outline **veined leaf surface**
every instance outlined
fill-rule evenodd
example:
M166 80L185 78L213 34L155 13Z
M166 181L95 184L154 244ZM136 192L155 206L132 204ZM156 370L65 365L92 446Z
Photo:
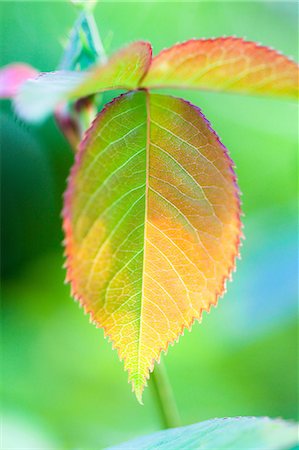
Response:
M141 41L133 43L115 54L109 59L107 63L93 67L91 70L83 72L68 71L62 71L43 73L36 78L25 83L19 93L16 100L15 105L18 114L26 120L31 121L38 121L42 120L54 110L58 103L73 100L100 92L115 89L123 89L132 90L138 87L139 82L146 72L150 64L152 52L150 44Z
M150 68L142 83L147 88L165 87L190 88L240 92L244 93L283 96L298 98L298 64L272 49L240 38L228 37L223 38L190 40L184 43L178 44L163 51L154 58Z
M101 112L89 130L77 156L65 197L64 226L66 235L67 279L71 282L73 294L90 314L93 321L106 331L129 373L129 379L139 401L147 378L162 350L166 350L169 344L177 340L180 334L213 305L224 290L225 281L234 267L240 235L240 213L238 191L231 161L225 149L198 108L178 98L151 94L142 90L118 97Z

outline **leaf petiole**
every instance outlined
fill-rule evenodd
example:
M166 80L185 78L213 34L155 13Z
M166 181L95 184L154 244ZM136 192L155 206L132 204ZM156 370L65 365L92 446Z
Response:
M181 422L178 410L174 396L164 363L161 358L160 364L156 364L154 370L152 374L152 384L155 394L157 402L163 422L163 428L174 428L180 426Z
M92 46L95 50L101 63L105 63L107 62L107 58L106 54L100 35L97 24L96 24L93 13L89 11L85 13L85 18L88 25L88 37L89 35L92 42Z

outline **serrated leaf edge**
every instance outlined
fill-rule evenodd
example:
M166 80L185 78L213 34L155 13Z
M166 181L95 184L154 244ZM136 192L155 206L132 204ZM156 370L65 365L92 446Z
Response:
M107 104L97 116L92 123L90 127L85 133L84 137L79 146L76 154L74 163L67 181L68 186L64 194L64 207L62 212L63 226L65 234L65 239L63 243L65 249L64 256L66 259L64 266L67 272L65 281L71 285L71 295L79 304L83 309L85 315L89 315L89 321L99 328L104 329L104 336L112 345L112 349L117 351L120 361L127 359L119 356L120 347L114 344L112 337L104 326L94 318L94 311L88 306L88 302L82 296L78 294L76 287L76 282L72 275L71 259L72 259L70 248L72 248L70 216L70 209L71 198L73 191L73 180L86 149L85 145L92 139L95 129L101 121L107 110L121 98L135 91L131 91L120 95ZM223 297L227 289L226 285L228 280L232 281L232 274L236 269L236 259L240 257L239 249L243 235L242 230L243 226L241 220L241 205L236 175L233 169L235 165L229 155L228 151L202 112L200 108L183 99L179 99L197 110L200 115L205 121L209 130L213 133L228 159L235 187L235 195L237 202L237 223L239 231L234 242L235 251L231 258L230 264L226 272L223 276L221 284L221 289L215 293L215 301L211 303L208 307L201 308L197 315L192 316L189 324L183 324L176 338L168 341L165 346L159 349L159 357L153 359L145 376L145 383L141 389L137 390L132 383L132 390L135 394L140 404L142 404L142 393L147 384L156 362L159 364L162 353L167 354L168 348L178 342L180 337L184 335L185 330L191 331L193 325L195 321L201 322L203 311L210 313L211 307L216 307L219 299ZM127 369L128 374L130 375L130 369ZM170 97L178 98L173 96Z

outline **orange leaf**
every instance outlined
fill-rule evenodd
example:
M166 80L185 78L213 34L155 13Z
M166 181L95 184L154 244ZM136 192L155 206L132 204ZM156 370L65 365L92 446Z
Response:
M141 85L148 88L158 88L171 87L205 89L223 91L233 91L242 93L283 96L297 98L298 92L298 67L296 63L274 50L256 43L233 37L222 38L190 40L184 43L178 44L168 49L164 50L153 59L150 68Z
M129 373L129 378L139 402L147 379L161 353L182 334L185 327L189 328L196 319L200 320L204 310L208 311L224 291L225 282L234 267L240 238L240 211L238 191L231 161L225 149L199 109L180 99L167 96L154 95L144 91L137 91L118 97L101 112L89 130L78 153L65 196L64 227L66 236L67 278L71 283L73 294L90 314L93 322L105 330Z

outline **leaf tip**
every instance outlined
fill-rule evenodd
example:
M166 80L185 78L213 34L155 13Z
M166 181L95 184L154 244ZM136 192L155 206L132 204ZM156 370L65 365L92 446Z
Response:
M143 393L143 389L139 389L137 392L135 389L135 393L138 403L143 406L144 404L142 398Z
M143 402L142 396L143 398L143 392L146 385L146 380L144 376L140 373L137 372L132 374L131 370L129 368L128 370L129 374L129 378L128 382L131 383L132 387L132 393L133 391L139 404L141 405L145 404Z

